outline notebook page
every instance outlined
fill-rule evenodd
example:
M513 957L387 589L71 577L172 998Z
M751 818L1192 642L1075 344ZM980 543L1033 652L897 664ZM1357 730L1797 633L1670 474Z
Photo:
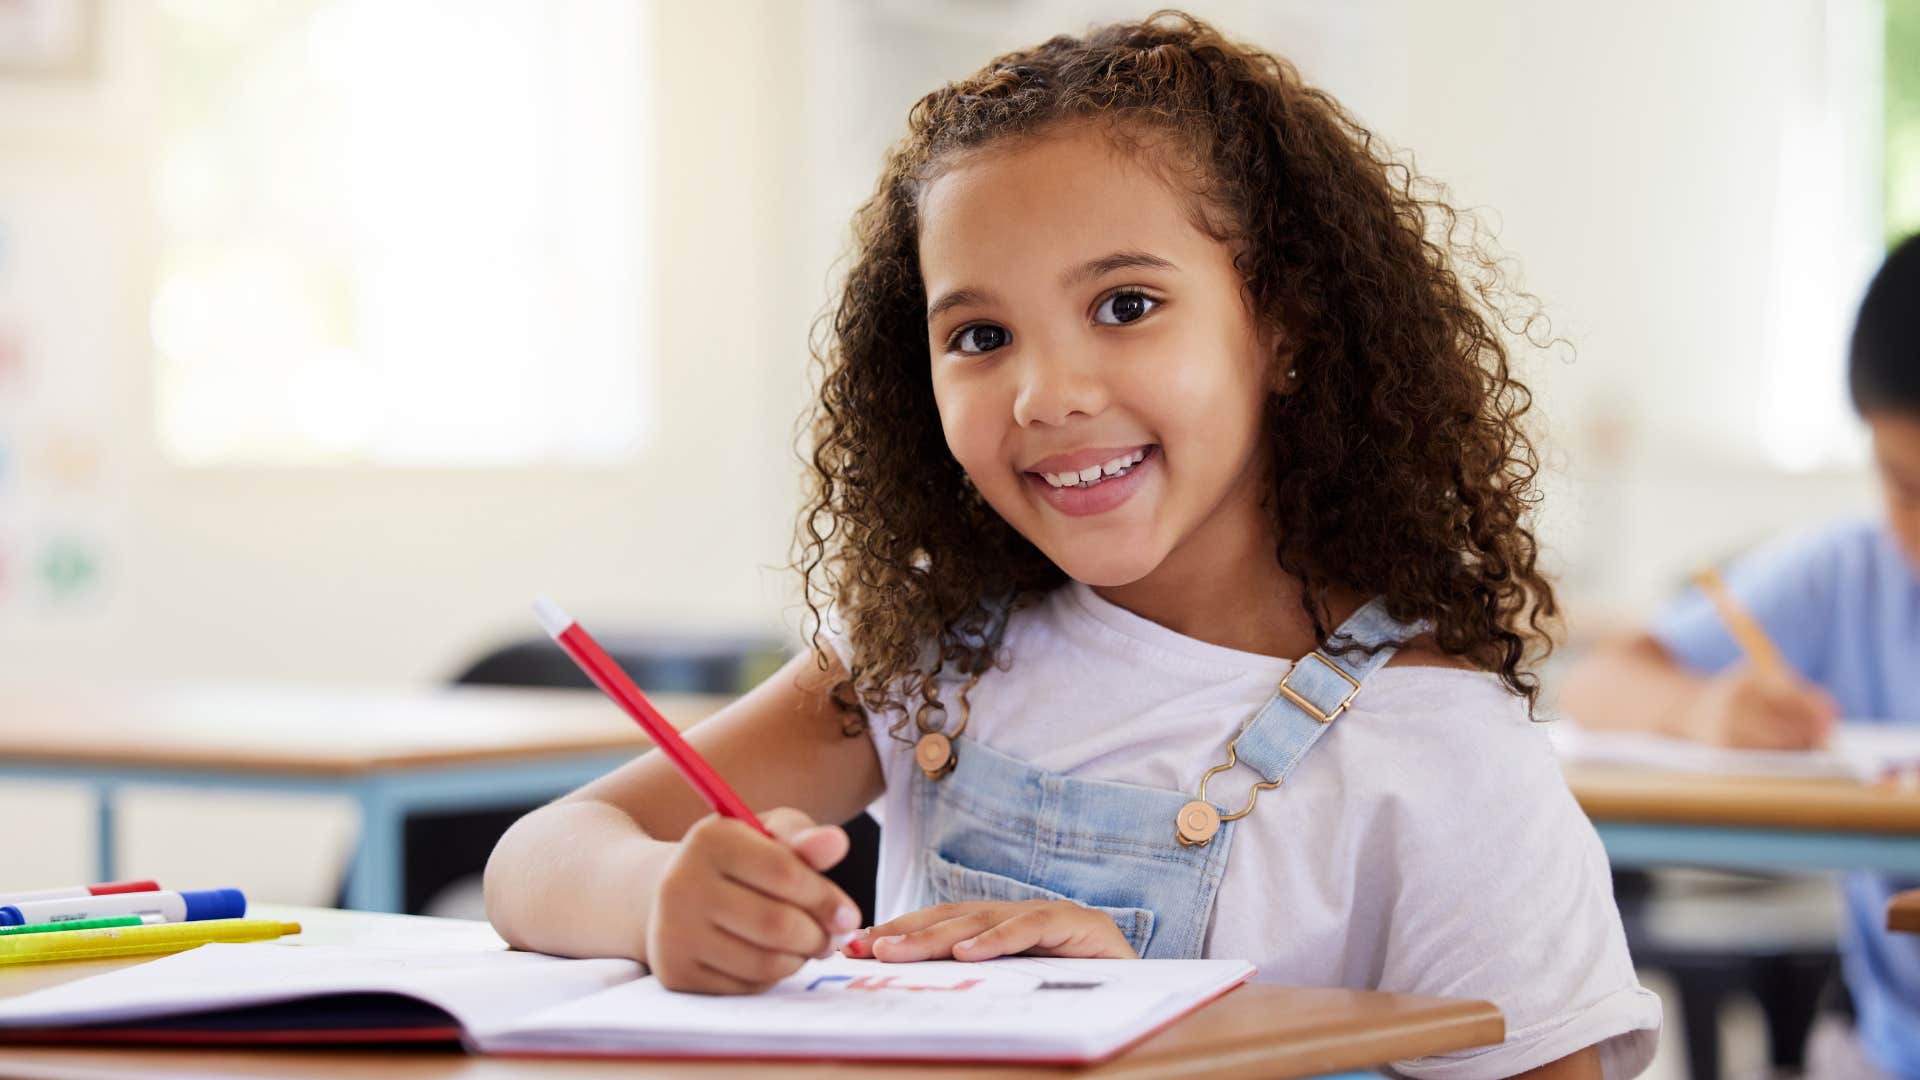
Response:
M727 997L674 993L649 978L556 1006L499 1029L474 1030L474 1043L487 1052L507 1052L1000 1060L1095 1060L1252 976L1253 966L1240 960L1077 960L1019 957L976 963L945 961L893 964L837 957L807 963L801 970L760 995Z
M638 978L641 965L626 959L575 960L507 950L440 950L261 943L217 943L0 1001L0 1028L47 1027L87 1023L137 1020L340 993L392 992L416 998L448 1011L467 1031L496 1026L518 1016Z
M1726 749L1654 734L1590 729L1561 720L1548 727L1557 754L1565 763L1583 765L1617 765L1716 775L1777 777L1841 777L1873 782L1889 769L1920 765L1920 725L1844 721L1837 726L1828 749L1808 751Z

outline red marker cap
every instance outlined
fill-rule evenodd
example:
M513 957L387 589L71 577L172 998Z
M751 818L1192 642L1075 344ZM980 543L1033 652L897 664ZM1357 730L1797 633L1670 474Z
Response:
M109 882L87 886L88 893L95 896L104 895L160 891L160 887L156 881L150 880Z

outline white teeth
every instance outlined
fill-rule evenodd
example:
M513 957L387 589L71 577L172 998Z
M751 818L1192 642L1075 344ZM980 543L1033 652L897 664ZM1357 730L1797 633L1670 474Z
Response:
M1142 449L1108 462L1099 467L1103 475L1110 476L1119 474L1144 458L1146 450Z
M1047 473L1040 474L1050 486L1057 488L1068 487L1087 487L1108 478L1126 473L1146 456L1148 450L1144 448L1099 465L1089 467L1075 472Z

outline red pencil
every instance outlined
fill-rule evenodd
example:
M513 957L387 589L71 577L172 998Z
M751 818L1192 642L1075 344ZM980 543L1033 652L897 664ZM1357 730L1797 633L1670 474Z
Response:
M675 728L654 708L634 682L579 624L547 598L541 596L534 604L534 612L546 631L599 689L609 696L637 722L699 794L718 814L747 823L763 834L772 836L747 806L708 763L684 741Z

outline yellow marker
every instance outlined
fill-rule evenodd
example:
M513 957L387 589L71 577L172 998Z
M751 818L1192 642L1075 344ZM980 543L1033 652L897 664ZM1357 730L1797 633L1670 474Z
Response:
M0 966L19 964L171 953L187 950L211 942L242 942L267 940L301 932L300 924L262 919L223 919L215 920L42 933L0 939Z
M1760 624L1732 595L1717 569L1710 566L1697 571L1694 578L1734 637L1742 650L1757 669L1772 673L1782 673L1790 670L1784 658Z

